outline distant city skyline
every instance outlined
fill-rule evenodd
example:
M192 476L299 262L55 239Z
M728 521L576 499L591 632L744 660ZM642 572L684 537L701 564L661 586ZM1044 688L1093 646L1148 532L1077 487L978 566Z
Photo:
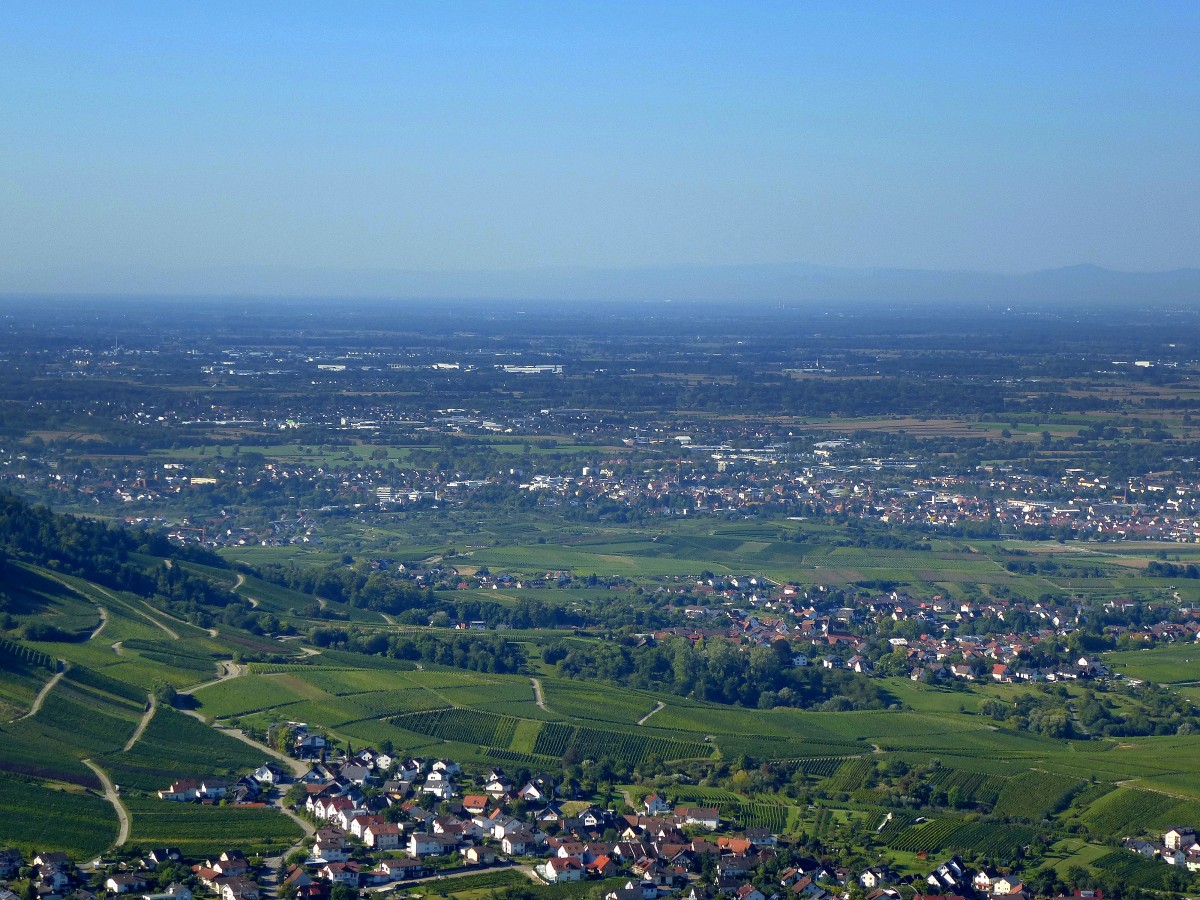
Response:
M1200 6L1194 3L600 3L159 4L130 2L108 5L13 2L0 35L0 92L6 117L0 157L0 293L87 292L385 294L408 282L378 273L417 273L453 286L455 273L542 272L540 290L576 267L587 271L673 270L784 265L1020 274L1085 264L1145 273L1200 267L1200 66Z

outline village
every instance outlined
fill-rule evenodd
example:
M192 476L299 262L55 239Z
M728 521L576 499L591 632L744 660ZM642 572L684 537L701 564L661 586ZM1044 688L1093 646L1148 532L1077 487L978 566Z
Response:
M310 767L294 780L287 768L271 761L235 781L199 777L179 780L157 792L160 802L284 806L306 822L307 840L276 858L249 856L236 846L204 859L186 859L178 848L155 848L121 858L102 858L79 865L63 853L40 853L27 860L16 849L0 850L0 900L91 900L119 896L140 900L188 900L209 895L225 899L345 900L363 893L401 896L414 886L508 867L520 872L535 886L595 882L602 900L716 900L981 900L986 897L1028 900L1034 893L1022 883L1020 870L969 865L956 855L930 864L926 875L898 874L882 863L853 870L809 842L724 820L717 808L672 804L668 791L654 791L632 806L608 809L579 796L577 784L538 774L518 785L499 768L470 775L450 759L396 758L368 747L348 754L336 751L323 735L295 722L284 725L296 756ZM1178 826L1160 835L1125 838L1128 851L1194 872L1200 871L1200 845L1193 827ZM1069 895L1077 900L1104 900L1103 891L1080 889ZM3 886L20 880L26 885L20 894Z

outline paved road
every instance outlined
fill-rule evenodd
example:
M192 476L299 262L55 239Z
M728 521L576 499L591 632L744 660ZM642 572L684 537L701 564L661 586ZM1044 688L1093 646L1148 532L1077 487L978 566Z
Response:
M97 626L89 636L88 640L95 639L104 629L108 622L108 615L106 609L102 606L97 605L97 610L99 614L100 620Z
M230 591L236 594L243 585L245 581L245 576L241 573L237 573L237 579L235 584ZM258 609L260 601L247 595L243 595L252 608Z
M655 708L637 721L636 725L644 725L647 720L660 711L665 708L665 703L658 701Z
M310 767L303 762L281 753L270 747L251 738L239 729L224 728L217 725L210 726L228 736L241 741L267 755L288 765L296 777L301 776L308 772ZM186 713L209 725L201 714L192 710L182 710Z
M123 752L129 752L135 744L141 737L157 709L157 702L153 693L149 693L147 708L136 729L124 746Z
M107 773L89 759L85 759L81 761L90 768L97 776L103 785L105 799L114 807L119 821L119 832L113 847L119 847L125 844L129 836L130 824L128 813L121 802L116 790Z
M271 805L298 824L303 829L303 836L297 842L280 853L263 859L263 874L258 881L267 896L278 896L279 876L284 860L294 851L304 849L306 840L315 834L315 829L313 825L286 807L281 796L277 796L271 801Z
M544 710L546 709L542 687L540 681L536 678L531 678L531 682L534 690L536 706Z
M503 870L512 869L524 874L537 884L545 884L533 868L527 865L515 865L499 863L493 866L482 866L465 869L413 879L406 879L402 881L366 888L363 892L380 894L402 889L413 885L465 877L487 873L499 869Z
M246 668L236 663L227 661L221 661L218 665L220 669L221 673L217 678L206 682L180 689L179 693L191 695L194 692L240 676L246 674Z
M66 671L64 667L64 670L57 673L45 684L36 696L30 709L25 715L13 720L17 721L35 716L41 709L45 699L52 689L62 679Z

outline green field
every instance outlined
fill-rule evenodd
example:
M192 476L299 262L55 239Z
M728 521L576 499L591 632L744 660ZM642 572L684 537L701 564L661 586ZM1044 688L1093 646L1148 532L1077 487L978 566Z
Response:
M236 845L266 851L288 844L299 834L293 824L272 811L158 802L152 793L180 777L235 777L263 763L265 755L212 725L264 730L277 721L303 721L344 745L391 743L394 752L454 758L477 769L496 765L554 772L566 763L588 772L608 769L628 776L677 771L723 785L671 783L672 802L715 804L731 827L757 826L849 844L876 828L875 840L901 865L916 868L917 852L976 854L997 863L1012 862L1044 831L1051 840L1080 835L1052 864L1075 858L1100 869L1118 865L1096 851L1096 843L1200 818L1195 766L1200 737L1186 734L1120 740L1055 740L983 715L985 701L1041 700L1047 692L1027 685L928 686L905 678L881 680L885 709L841 712L722 705L659 692L567 679L541 657L548 646L595 648L614 636L541 630L491 632L524 648L530 665L517 674L483 673L356 653L334 644L313 655L300 652L304 639L282 642L221 624L214 634L162 613L137 598L27 569L22 596L29 609L57 610L62 622L95 627L98 604L109 616L100 638L38 642L46 669L12 658L0 690L0 711L24 712L61 658L69 667L35 717L0 727L0 800L17 811L76 802L102 826L88 839L73 813L48 824L37 840L78 853L97 853L114 840L115 817L82 759L93 758L116 782L134 819L130 845L170 844L196 856ZM951 551L943 541L930 553L781 541L803 526L686 524L669 533L495 529L517 544L476 547L457 559L464 569L481 565L537 574L556 569L634 576L652 588L680 585L672 576L707 570L837 584L866 579L925 585L956 596L1005 587L1022 597L1047 587L1046 579L1018 579L984 553ZM1108 664L1133 676L1173 684L1192 680L1192 647L1179 645L1107 655ZM599 607L625 594L591 587L585 590L465 591L454 600L514 605L536 600L556 609ZM147 693L166 683L182 688L212 681L224 661L252 658L237 675L194 691L198 718L161 706L130 750L123 749L146 710ZM314 606L312 598L248 577L236 592L282 618ZM933 806L900 807L900 790L884 776L895 764L918 774ZM300 623L392 631L380 614L337 607L335 619ZM236 554L260 562L302 558L325 566L333 556L250 547ZM191 571L232 587L238 578L231 570L193 565ZM1113 709L1122 714L1137 707L1129 695L1113 693ZM489 886L467 880L462 895L472 899ZM1081 702L1086 689L1071 684L1065 697ZM545 707L537 705L531 677L539 680ZM763 790L760 781L774 777L780 790ZM535 546L526 543L533 532L551 540ZM644 783L628 788L635 799L648 790ZM744 759L743 782L730 781ZM438 633L421 625L409 633ZM62 749L47 759L45 745Z
M0 818L0 846L20 848L28 860L39 851L63 851L80 861L92 858L107 849L117 837L118 823L114 809L100 796L78 790L58 790L30 781L0 775L0 808L5 812Z
M1193 644L1170 644L1149 648L1110 653L1105 656L1105 663L1115 671L1130 677L1161 684L1175 684L1189 682L1200 682L1200 646Z
M216 854L231 848L238 848L250 853L277 851L287 847L301 837L301 828L277 811L272 809L210 806L188 803L176 803L150 798L130 797L124 801L132 819L130 842L143 846L178 846L187 857L196 858Z

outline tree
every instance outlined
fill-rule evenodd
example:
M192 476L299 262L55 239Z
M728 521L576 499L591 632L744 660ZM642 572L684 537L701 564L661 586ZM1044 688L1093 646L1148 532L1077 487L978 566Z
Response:
M175 686L165 682L161 682L155 685L154 694L156 701L160 704L168 706L174 706L178 695Z
M284 802L289 806L295 807L301 804L305 799L307 794L306 787L303 782L295 782L288 790L284 798Z
M293 729L289 726L281 726L276 729L275 738L275 749L282 753L289 753L293 746L295 737Z

